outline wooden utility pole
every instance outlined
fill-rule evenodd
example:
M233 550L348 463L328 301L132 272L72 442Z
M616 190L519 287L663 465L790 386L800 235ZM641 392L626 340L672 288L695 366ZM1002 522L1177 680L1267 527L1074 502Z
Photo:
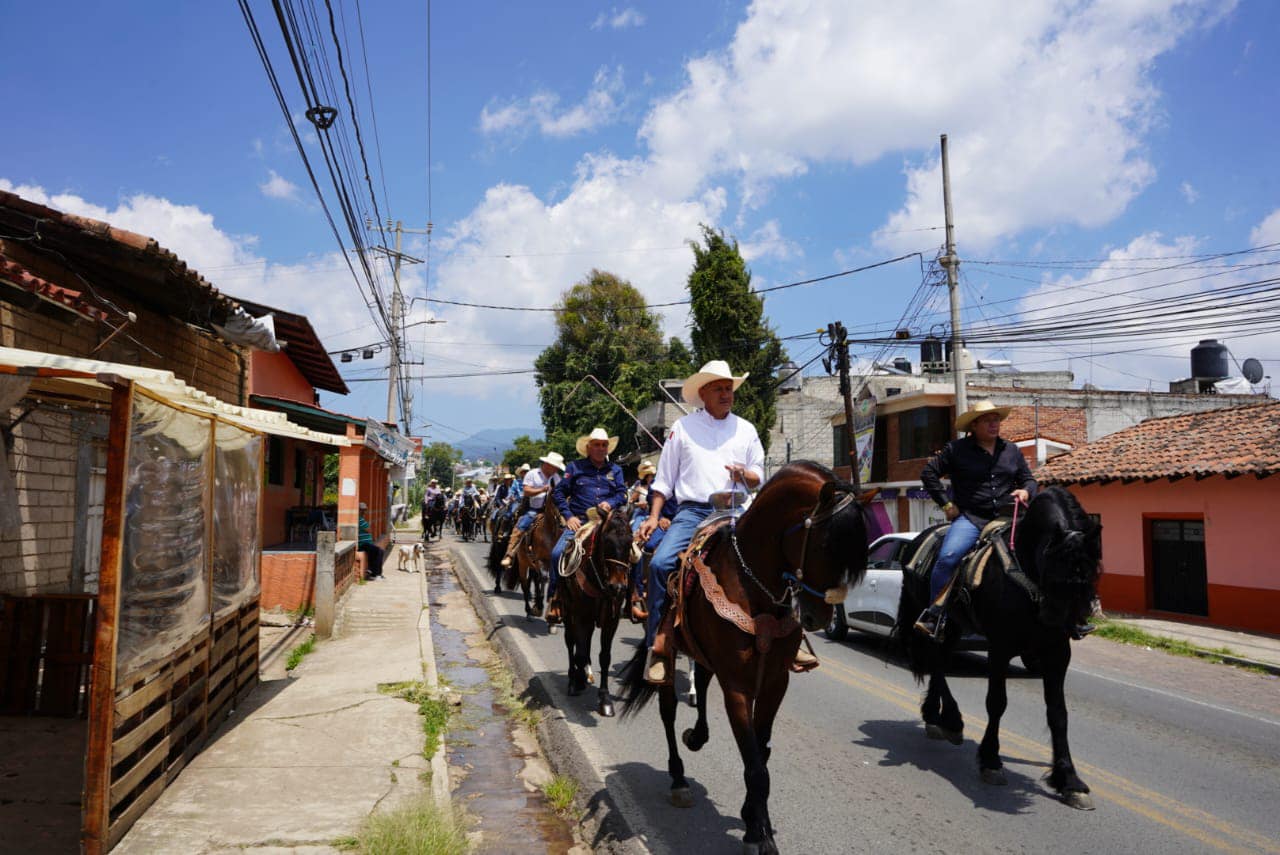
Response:
M960 310L960 301L958 287L958 258L956 254L950 185L947 134L942 134L941 139L941 160L946 240L946 255L938 261L946 268L951 318L951 357L954 382L956 417L968 410L966 384L962 353Z
M857 492L861 492L858 453L854 428L853 407L847 332L842 322L837 321L828 325L827 330L829 353L826 363L829 367L833 361L839 377L839 388L843 401L845 418L844 425L844 433L851 468L850 481Z
M423 264L423 260L402 253L402 237L403 233L431 235L433 223L428 222L426 230L404 229L402 222L388 219L385 230L395 233L395 251L382 246L372 247L393 259L393 292L391 302L389 340L390 355L388 370L387 407L386 422L397 424L397 405L398 373L401 360L400 352L402 344L400 339L401 321L404 309L400 281L400 270L402 261ZM406 395L401 407L405 418L404 430L406 437L411 431ZM372 230L372 224L367 221L366 226Z

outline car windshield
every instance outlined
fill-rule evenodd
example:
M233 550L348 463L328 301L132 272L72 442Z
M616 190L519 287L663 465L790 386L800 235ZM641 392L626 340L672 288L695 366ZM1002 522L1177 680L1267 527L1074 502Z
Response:
M873 547L868 556L868 569L886 569L891 567L899 552L902 542L897 539L889 539Z

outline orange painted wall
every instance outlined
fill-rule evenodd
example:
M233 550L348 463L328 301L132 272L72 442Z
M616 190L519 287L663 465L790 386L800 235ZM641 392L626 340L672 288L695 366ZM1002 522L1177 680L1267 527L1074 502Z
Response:
M254 350L250 360L249 394L253 394L287 399L311 405L315 403L315 391L290 359L283 353L270 353Z
M1280 503L1280 480L1242 477L1231 480L1215 477L1198 482L1191 478L1168 482L1076 486L1071 488L1087 512L1102 515L1104 572L1099 589L1105 609L1142 614L1152 612L1150 569L1145 534L1149 515L1204 519L1209 611L1208 624L1280 634L1280 528L1273 520L1274 510Z
M288 611L314 605L314 597L316 566L316 553L263 553L261 557L261 609L283 608Z
M348 435L354 445L340 449L339 474L339 508L338 513L339 539L357 540L358 512L358 502L367 503L366 518L375 541L384 547L389 540L389 509L387 503L387 494L389 474L382 458L363 444L363 435L356 432L355 426L348 425ZM356 495L346 495L343 490L344 483L350 478L358 486Z
M262 528L263 544L269 546L287 542L286 511L291 508L317 506L321 500L323 492L323 457L337 449L286 438L282 440L283 454L283 484L264 483ZM296 452L299 448L304 451L302 487L295 487ZM309 457L312 462L309 483L306 474L306 461Z

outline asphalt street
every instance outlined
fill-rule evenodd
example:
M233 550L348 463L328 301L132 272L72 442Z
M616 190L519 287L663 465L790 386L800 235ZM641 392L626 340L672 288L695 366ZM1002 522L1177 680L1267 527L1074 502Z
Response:
M965 741L960 747L926 739L917 711L922 692L899 658L877 641L853 634L844 642L831 642L820 633L810 636L823 667L793 678L773 735L771 813L782 852L839 853L867 851L1096 852L1280 852L1280 681L1276 677L1093 639L1076 644L1067 684L1072 753L1080 775L1093 790L1097 810L1087 813L1064 806L1042 782L1050 756L1041 682L1015 666L1001 736L1008 786L989 787L978 780L975 751L985 725L983 653L962 654L954 664L950 683L966 717ZM530 696L549 697L570 770L607 788L609 809L623 814L625 845L662 853L716 853L741 851L742 770L714 681L709 698L710 743L700 752L683 754L697 804L682 810L667 803L666 747L656 703L631 720L596 716L594 687L575 699L565 695L567 665L562 635L549 635L544 621L525 619L519 592L495 595L483 564L487 544L453 544L459 573L470 576L481 616L495 623L490 636L526 667ZM614 644L614 671L629 659L642 633L625 621ZM693 725L693 710L682 705L677 729ZM601 793L587 795L598 808Z

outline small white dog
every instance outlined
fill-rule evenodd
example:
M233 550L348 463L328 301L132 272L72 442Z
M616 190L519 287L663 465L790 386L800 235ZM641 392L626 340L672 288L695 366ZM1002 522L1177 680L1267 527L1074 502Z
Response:
M414 573L421 571L421 559L425 557L425 547L420 542L411 544L398 544L398 570Z

